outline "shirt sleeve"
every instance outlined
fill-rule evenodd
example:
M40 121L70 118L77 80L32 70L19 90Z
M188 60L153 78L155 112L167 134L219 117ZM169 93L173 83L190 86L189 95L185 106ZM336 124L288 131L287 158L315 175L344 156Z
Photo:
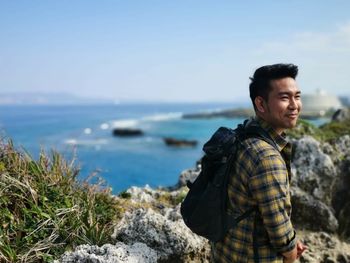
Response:
M288 173L283 158L277 153L259 156L256 165L251 169L255 169L249 181L249 187L253 197L257 202L264 226L267 231L272 246L280 253L286 252L292 250L295 246L295 232L290 219L288 212L290 208L290 203Z

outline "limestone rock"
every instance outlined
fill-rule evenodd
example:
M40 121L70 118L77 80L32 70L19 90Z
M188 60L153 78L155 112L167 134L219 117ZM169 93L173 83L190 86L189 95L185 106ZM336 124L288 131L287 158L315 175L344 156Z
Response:
M309 136L306 136L302 138L294 141L295 153L293 163L292 163L294 174L292 178L292 185L296 185L306 192L328 205L330 205L332 197L332 193L337 175L337 172L331 157L323 152L321 148L320 142Z
M309 194L303 191L297 187L292 187L291 192L293 209L292 210L292 220L294 225L298 227L307 229L315 231L324 231L332 233L336 232L338 228L338 222L334 215L332 209L320 201L315 199ZM315 223L315 218L317 218L317 223Z
M350 119L350 109L348 108L343 108L341 109L340 109L335 112L332 117L332 121L344 121Z
M194 182L194 181L198 176L201 170L201 164L197 162L197 166L193 169L189 169L185 170L180 174L178 182L171 190L174 190L182 187L187 185L187 181Z
M61 258L58 262L63 263L129 263L157 263L157 253L146 245L142 243L135 243L131 245L127 245L119 241L116 245L106 244L101 247L97 246L82 245L76 248L74 252L66 252Z
M175 190L170 191L168 188L163 188L153 189L147 185L144 187L137 187L133 186L125 191L131 196L129 198L131 202L136 207L144 206L156 208L156 210L162 214L164 214L166 209L168 207L172 207L174 210L174 206L178 205L184 198L188 191L187 187L178 188Z
M149 203L154 202L154 199L156 195L156 190L152 189L149 185L144 186L146 187L139 187L133 186L126 190L127 193L130 194L131 200L135 202L144 202Z
M303 254L300 259L300 262L305 263L327 263L331 262L340 263L346 263L350 262L350 244L340 241L336 236L332 235L322 232L308 232L302 233L301 231L299 237L302 241L308 248Z
M113 134L114 136L129 137L136 136L140 136L144 135L144 133L141 129L131 128L114 128L113 130Z
M340 155L340 157L349 156L350 154L350 135L346 135L339 137L336 141L335 139L334 146L335 152L339 158Z
M336 216L338 217L339 225L339 233L342 237L347 238L350 242L350 220L349 222L350 214L350 194L349 190L350 180L350 156L348 156L343 160L342 160L339 166L340 174L337 186L334 192L334 196L332 204L335 210Z
M173 215L179 213L178 208L174 210L170 208L164 216L150 209L139 209L125 214L125 215L115 229L113 237L126 243L142 242L156 251L158 256L162 260L176 259L176 262L206 262L210 254L208 243L205 239L194 234L188 229L180 218L180 216L175 216Z

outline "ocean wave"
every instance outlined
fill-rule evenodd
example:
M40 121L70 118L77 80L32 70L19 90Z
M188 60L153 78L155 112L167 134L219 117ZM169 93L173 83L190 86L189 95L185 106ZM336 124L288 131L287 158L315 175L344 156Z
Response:
M178 119L182 117L182 113L180 112L173 112L171 113L162 114L158 114L147 116L142 118L142 120L147 121L163 121L175 119Z
M111 121L111 126L114 128L125 128L138 126L140 120L134 119L121 119L123 120L119 120Z
M92 133L92 129L90 128L85 128L84 130L84 134L88 134L87 135Z
M106 139L91 139L87 140L87 139L82 140L78 139L67 139L63 142L66 144L71 145L76 145L91 146L100 145L104 145L108 143L108 140Z
M113 128L130 128L139 126L141 122L155 122L171 120L175 119L179 119L184 115L180 112L171 112L173 113L160 114L156 114L143 117L139 119L127 119L115 120L110 122L110 126Z
M110 125L107 123L103 123L100 125L100 129L105 130L109 129Z

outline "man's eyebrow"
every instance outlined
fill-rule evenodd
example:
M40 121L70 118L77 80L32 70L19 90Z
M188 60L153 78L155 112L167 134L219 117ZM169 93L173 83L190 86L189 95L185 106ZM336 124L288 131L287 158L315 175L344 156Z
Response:
M278 94L279 96L288 95L294 94L293 92L279 92ZM296 93L295 91L295 96L296 95L300 95L301 93L301 91L297 91Z

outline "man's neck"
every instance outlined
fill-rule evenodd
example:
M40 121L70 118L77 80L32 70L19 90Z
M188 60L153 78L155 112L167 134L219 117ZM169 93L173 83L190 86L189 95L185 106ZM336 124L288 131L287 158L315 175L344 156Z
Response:
M271 123L264 118L264 117L257 114L256 113L256 118L258 118L262 120L270 126L274 131L276 133L281 136L283 135L286 129L278 128L274 127Z

